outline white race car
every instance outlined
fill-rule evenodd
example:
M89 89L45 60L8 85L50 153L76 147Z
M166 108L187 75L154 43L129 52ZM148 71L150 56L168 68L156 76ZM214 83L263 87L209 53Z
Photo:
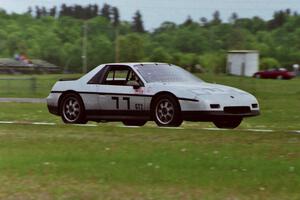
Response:
M60 80L53 87L51 92L47 98L47 104L50 113L61 116L64 123L85 123L88 121L94 121L98 122L107 121L121 121L126 125L139 126L143 126L147 121L154 120L158 126L180 126L183 120L192 121L212 121L218 128L236 128L241 122L244 117L256 116L260 114L258 101L253 95L238 89L221 85L206 83L180 67L169 64L159 63L115 63L111 64L104 64L97 67L77 80Z

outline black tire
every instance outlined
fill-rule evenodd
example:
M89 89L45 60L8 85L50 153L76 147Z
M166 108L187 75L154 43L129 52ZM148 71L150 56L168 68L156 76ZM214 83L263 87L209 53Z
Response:
M213 123L214 123L216 127L221 128L232 129L236 128L241 124L242 120L242 118L231 118L227 119L221 119L213 121Z
M87 122L85 115L85 111L83 103L80 96L76 94L72 93L68 94L66 94L63 98L61 102L60 109L61 117L64 123L69 124L86 124Z
M129 126L144 126L147 122L148 121L140 120L125 120L127 121L122 121L124 125Z
M171 127L177 127L181 125L183 121L182 119L180 107L178 100L174 97L172 95L164 94L155 99L153 105L152 112L152 116L154 120L158 126Z

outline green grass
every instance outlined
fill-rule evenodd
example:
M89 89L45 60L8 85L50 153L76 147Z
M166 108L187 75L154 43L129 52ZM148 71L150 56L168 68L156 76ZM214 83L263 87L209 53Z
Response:
M35 104L31 103L1 103L0 112L0 121L8 121L39 122L59 122L61 121L59 117L52 115L48 112L47 105L42 103Z
M202 196L206 199L224 199L231 198L254 199L298 199L300 184L300 135L280 132L268 133L259 133L232 131L225 131L215 132L186 127L182 130L159 129L154 127L136 128L122 128L110 124L99 127L82 127L61 125L53 126L9 125L0 125L0 177L6 184L0 189L6 194L3 198L10 196L14 197L30 195L37 199L42 192L51 198L66 199L96 199L102 195L107 198L118 199L186 199L197 199Z
M213 127L212 123L184 123L183 129L164 129L158 128L152 123L148 123L144 128L122 128L119 123L100 124L96 127L84 127L62 124L60 118L49 114L45 104L11 103L1 103L0 110L0 121L38 122L56 122L55 126L0 124L0 199L145 199L286 199L300 199L300 134L290 132L289 130L300 130L299 118L300 104L300 78L288 81L272 80L260 80L219 75L215 76L207 74L200 76L205 80L241 88L254 94L259 100L261 106L262 116L246 119L238 129L230 131L211 131L200 129L204 127ZM54 81L58 78L55 74L50 76L39 76L40 81L50 84L49 77ZM263 129L274 129L274 132L255 132L247 131L248 128ZM46 95L48 91L40 91L40 94ZM36 94L30 97L43 97ZM21 96L29 95L25 92Z
M35 76L27 75L0 75L0 97L26 97L43 98L47 97L51 89L55 82L62 78L77 78L81 76L78 74L55 74L53 75L33 75Z

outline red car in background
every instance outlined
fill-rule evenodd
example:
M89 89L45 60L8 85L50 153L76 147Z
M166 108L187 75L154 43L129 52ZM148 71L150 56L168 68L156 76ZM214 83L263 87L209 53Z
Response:
M290 79L295 77L297 75L293 72L291 72L284 68L274 68L276 69L271 69L263 71L256 72L253 76L253 77L258 78L262 78L279 79Z

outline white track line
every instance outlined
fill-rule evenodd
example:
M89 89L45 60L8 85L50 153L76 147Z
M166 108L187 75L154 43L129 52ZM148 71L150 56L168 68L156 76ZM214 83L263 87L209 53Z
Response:
M14 122L10 121L0 121L0 124L14 124Z
M243 129L245 130L255 132L274 132L274 130L264 129Z
M300 134L300 130L294 130L296 131L292 131L292 132Z
M227 131L230 129L216 128L200 128L203 130L216 131Z
M126 128L140 128L140 126L129 126L121 125L117 127Z
M164 129L178 129L176 130L185 129L183 127L159 127L157 128Z
M51 126L58 125L57 123L47 122L37 122L19 121L0 121L0 124L8 124L27 125L46 125ZM268 132L283 131L281 130L262 129L236 129L233 131L239 131L248 132L246 131L255 132ZM218 131L228 131L232 129L229 129L211 128L199 128L199 130ZM98 127L98 125L96 124L73 124L74 126L89 127ZM183 127L159 127L157 128L163 129L170 129L179 130L186 129ZM125 128L142 128L139 126L127 126L121 125L116 127ZM286 130L283 132L291 133L295 133L300 134L300 130ZM155 128L157 127L149 127L151 128Z
M36 125L56 125L56 123L40 122L34 122L31 124Z
M176 130L181 129L185 129L182 127L150 127L152 128L167 129L178 129ZM126 128L141 128L141 126L130 126L120 125L117 127Z
M95 127L99 125L94 124L73 124L74 126L87 127Z

